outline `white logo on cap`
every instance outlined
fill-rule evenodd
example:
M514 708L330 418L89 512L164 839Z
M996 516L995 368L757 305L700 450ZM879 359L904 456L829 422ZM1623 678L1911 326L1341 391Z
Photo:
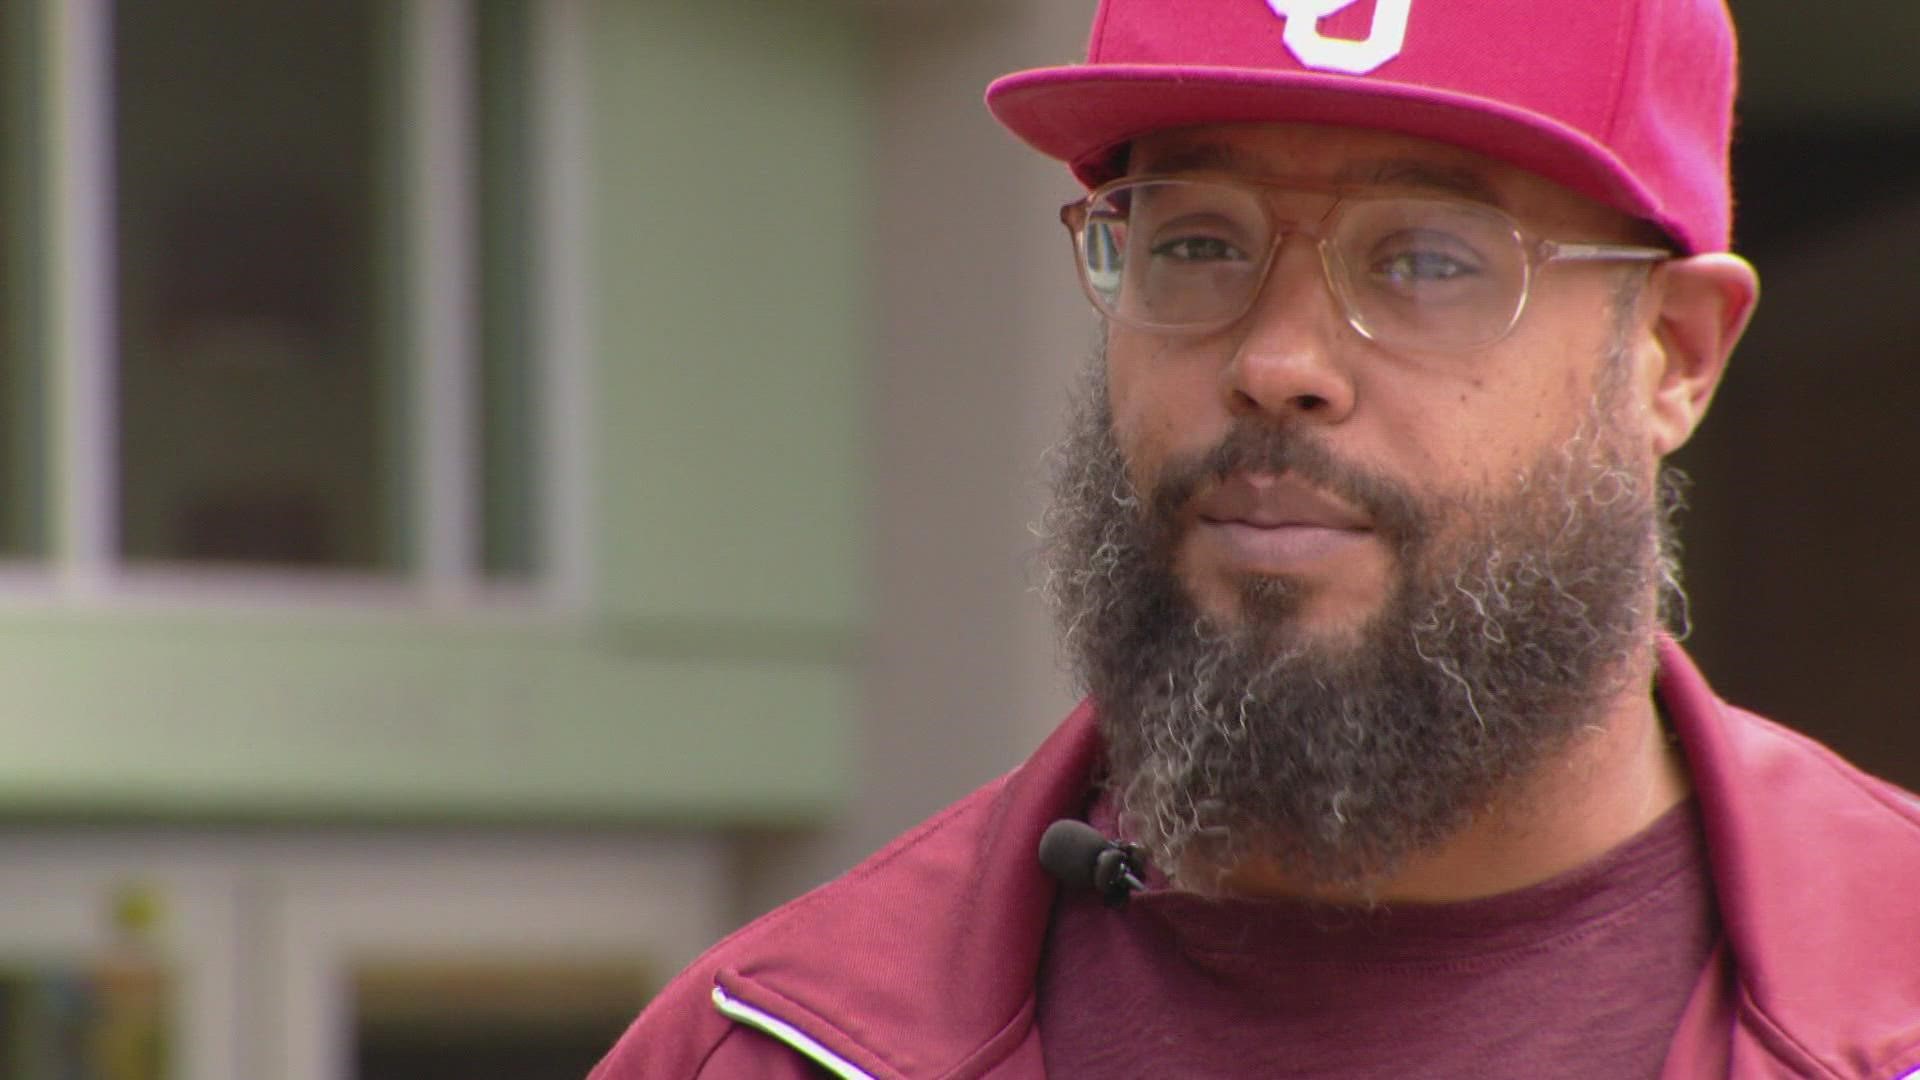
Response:
M1372 24L1367 37L1360 40L1326 37L1319 32L1318 21L1351 6L1358 0L1267 0L1271 10L1286 21L1283 42L1302 64L1309 67L1365 75L1401 53L1412 0L1377 0Z

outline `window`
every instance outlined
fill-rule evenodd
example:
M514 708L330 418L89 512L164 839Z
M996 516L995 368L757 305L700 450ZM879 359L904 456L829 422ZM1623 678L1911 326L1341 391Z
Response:
M543 204L541 0L279 0L2 0L8 56L22 27L44 19L54 109L24 107L14 84L0 85L0 168L9 179L0 225L33 193L20 176L53 177L51 302L17 286L33 244L10 242L0 288L9 299L0 329L13 346L44 311L56 327L50 428L27 447L0 438L0 484L32 494L28 471L53 472L58 499L1 498L0 554L34 558L37 522L54 520L44 562L110 597L184 582L196 598L241 582L281 595L314 581L476 598L565 576L556 563L554 473L565 465L543 411L553 406L556 358L541 351L552 310ZM12 346L0 371L0 409L32 390L32 376L12 361L38 351ZM38 153L26 130L41 116L64 126Z

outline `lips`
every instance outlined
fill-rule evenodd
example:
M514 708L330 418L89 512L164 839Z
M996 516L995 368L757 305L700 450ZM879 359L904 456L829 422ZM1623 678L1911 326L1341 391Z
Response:
M1284 572L1336 555L1371 536L1371 520L1367 515L1287 474L1235 474L1197 498L1195 505L1200 536L1220 546L1228 559L1255 571Z
M1287 475L1260 473L1234 475L1196 499L1195 509L1202 522L1218 525L1239 525L1264 529L1296 527L1352 531L1370 531L1371 523L1367 515Z

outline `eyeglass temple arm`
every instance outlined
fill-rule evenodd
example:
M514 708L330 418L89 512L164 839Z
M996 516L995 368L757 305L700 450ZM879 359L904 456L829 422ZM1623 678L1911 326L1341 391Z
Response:
M1583 243L1567 243L1548 241L1541 244L1542 253L1548 261L1657 261L1672 258L1675 253L1666 249L1634 245Z

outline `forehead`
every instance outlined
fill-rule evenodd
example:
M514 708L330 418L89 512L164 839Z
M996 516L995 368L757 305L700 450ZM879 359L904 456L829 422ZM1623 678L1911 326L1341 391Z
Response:
M1220 171L1318 186L1376 184L1427 189L1500 207L1536 227L1567 227L1623 237L1639 235L1646 227L1628 216L1516 166L1440 142L1386 131L1306 124L1235 123L1172 129L1141 136L1132 146L1127 167L1130 174Z

